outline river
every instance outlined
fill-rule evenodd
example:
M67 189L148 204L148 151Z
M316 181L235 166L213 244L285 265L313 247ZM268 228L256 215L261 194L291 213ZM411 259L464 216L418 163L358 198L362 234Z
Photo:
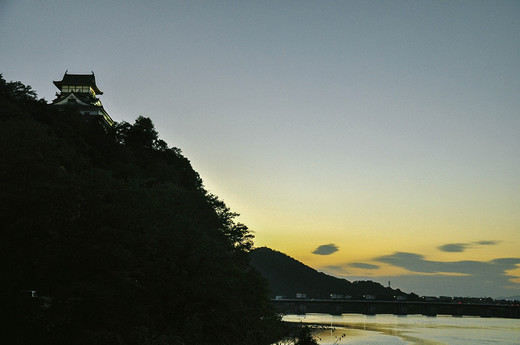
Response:
M366 344L389 345L402 345L406 344L425 345L485 345L489 344L498 345L507 345L520 344L520 319L441 316L431 317L419 315L411 315L403 316L380 314L372 316L357 314L344 314L340 316L334 316L326 314L308 314L306 315L286 315L283 319L289 322L300 322L327 326L316 333L320 345Z

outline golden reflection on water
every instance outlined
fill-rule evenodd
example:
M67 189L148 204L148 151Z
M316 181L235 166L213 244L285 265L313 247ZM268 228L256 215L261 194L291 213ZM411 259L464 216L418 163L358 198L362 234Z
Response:
M520 344L520 321L509 319L496 319L472 317L456 318L449 316L426 317L418 315L402 316L387 315L369 316L354 314L345 314L341 316L335 316L320 314L308 314L304 316L287 316L285 321L302 322L317 325L322 328L317 331L316 336L320 339L319 343L324 345L335 344L342 345L353 344L376 344L401 345L405 344L422 345L450 345L454 343L461 344Z
M343 324L334 324L333 322L332 328L328 325L316 333L316 336L320 339L320 343L322 342L326 344L346 344L360 338L366 337L367 333L365 332L373 332L389 336L397 337L405 341L415 345L450 345L445 343L416 337L401 331L395 329L394 325L386 324L347 323ZM345 338L341 336L345 334Z

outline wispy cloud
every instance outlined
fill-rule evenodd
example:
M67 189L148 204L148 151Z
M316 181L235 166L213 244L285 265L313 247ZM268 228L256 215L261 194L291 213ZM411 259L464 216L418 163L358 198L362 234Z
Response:
M414 280L417 286L422 285L422 289L438 290L440 294L448 294L452 291L466 291L467 295L482 296L503 293L509 289L520 289L520 284L515 282L513 279L518 278L507 273L507 272L516 268L520 263L520 258L499 258L489 261L473 261L469 260L446 262L428 260L422 255L414 253L397 252L393 254L379 257L374 259L375 261L382 262L395 266L403 268L411 272L411 276L401 276L399 279L403 281L409 280L411 284ZM437 284L428 288L428 282Z
M519 277L512 275L512 271L520 266L520 257L498 258L488 261L463 260L446 262L442 261L428 260L424 255L407 252L396 252L389 255L380 256L372 259L370 263L356 262L324 267L325 271L348 280L373 280L381 282L392 281L394 287L398 287L408 292L414 292L427 295L474 296L474 297L483 296L497 297L501 295L507 296L520 291L520 282ZM399 269L400 274L387 275L380 271L378 271L388 265ZM480 245L494 245L499 241L489 241L494 243Z
M391 281L397 287L409 292L415 292L421 294L461 296L483 296L497 297L501 295L508 296L520 290L520 277L514 275L514 270L520 268L520 257L497 258L489 261L463 260L453 261L440 261L430 260L421 254L409 252L394 252L393 254L380 256L369 260L370 263L360 262L346 263L342 265L328 268L333 274L351 280L362 280L366 279L380 281ZM459 243L449 243L436 247L440 250L446 252L459 253L482 246L493 246L499 244L503 241L495 240L483 240L478 241ZM388 276L388 270L395 272Z
M480 241L474 242L475 244L482 245L496 245L500 243L501 243L501 241L487 240L483 240L485 241Z
M340 276L352 281L359 280L373 280L384 284L390 280L393 288L398 288L406 292L414 292L420 295L447 296L495 297L516 295L520 294L520 284L513 283L509 281L507 276L501 276L498 280L486 279L480 276L466 275L462 276L450 275L435 275L413 274L397 276L393 275L365 275L361 276L346 274Z
M399 252L392 254L375 258L376 261L387 263L399 267L404 268L410 271L420 273L435 273L439 274L446 273L457 273L484 277L487 279L492 279L506 276L506 271L515 269L517 264L520 264L520 258L499 258L489 261L473 261L469 260L446 262L426 260L423 255L413 253Z
M484 240L480 241L463 243L449 243L436 247L440 250L444 252L463 252L467 249L477 246L490 245L496 245L500 243L502 241L488 240Z
M321 268L324 272L341 277L347 278L354 272L358 272L359 275L360 270L364 272L364 274L371 275L375 274L376 270L381 266L373 264L363 263L355 262L357 263L346 263L338 265L332 265L322 266Z
M320 255L330 255L340 250L339 249L335 244L327 244L325 245L321 245L312 252L313 254Z
M380 268L380 266L372 264L362 263L350 263L349 266L351 267L365 269L369 269L371 270Z
M326 265L328 266L323 266L323 268L335 271L340 271L338 272L345 271L345 266L341 265Z

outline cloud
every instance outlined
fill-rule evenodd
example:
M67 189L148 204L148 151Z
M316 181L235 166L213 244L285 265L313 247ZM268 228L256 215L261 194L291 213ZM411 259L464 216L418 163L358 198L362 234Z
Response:
M411 275L391 276L374 276L366 275L362 276L346 275L341 276L351 281L360 280L371 280L376 281L384 285L390 280L392 288L398 288L403 291L408 293L413 292L421 296L438 296L489 297L510 296L520 294L519 284L513 284L507 280L507 277L497 280L485 280L481 277L469 275L465 276L432 275L409 274Z
M483 240L485 241L480 241L474 242L475 244L482 245L496 245L500 243L501 243L501 241L487 240Z
M428 289L437 289L440 294L454 294L455 291L465 291L466 295L481 296L489 296L496 295L509 288L520 289L520 285L511 279L517 278L505 272L515 269L520 263L520 258L499 258L489 261L475 261L469 260L446 262L428 260L422 255L414 253L398 252L393 254L379 257L374 259L375 261L382 262L395 266L403 268L411 272L410 276L400 276L399 279L403 281L408 281L408 285L415 281L416 286L422 286L422 290ZM430 287L427 284L435 284Z
M463 252L467 247L471 246L471 244L465 243L453 243L449 244L446 244L438 247L439 250L446 252Z
M382 256L375 259L376 261L383 262L399 267L404 268L410 271L420 273L434 273L438 274L447 273L454 273L471 275L484 277L487 279L491 279L504 276L506 271L515 269L517 264L520 264L520 258L498 258L487 262L466 260L448 262L434 261L426 260L421 254L397 252L391 255Z
M490 262L494 264L508 266L514 266L510 268L509 269L515 268L516 264L520 263L520 261L519 263L520 258L498 258L491 261Z
M325 245L321 245L312 252L313 254L320 255L330 255L338 251L340 249L334 244L327 244Z
M376 264L359 262L323 267L326 273L352 281L357 280L372 280L384 284L388 281L392 281L392 287L408 292L414 292L420 295L489 297L508 296L520 292L520 279L511 271L520 267L520 257L498 258L488 261L461 260L448 262L429 260L423 255L409 252L396 252L392 254L377 257L371 260ZM398 267L401 273L390 275L381 275L379 269L387 265Z
M463 252L467 249L480 245L496 245L500 243L502 241L488 240L482 240L484 241L479 241L467 243L450 243L439 246L438 249L445 252Z
M323 268L332 270L337 271L344 271L345 267L341 265L326 265L328 266L324 266Z
M387 263L394 266L401 267L413 272L430 273L435 273L439 272L438 267L435 262L424 260L424 256L419 254L402 252L397 252L391 255L381 256L374 259L376 261Z
M324 273L339 277L342 277L349 274L349 271L347 270L347 266L341 265L326 265L328 266L324 266L320 267L320 270Z
M364 270L369 270L364 272L364 274L373 275L375 271L381 267L373 264L363 263L344 263L346 264L334 265L329 265L320 267L324 273L331 274L335 276L344 278L349 279L349 277L353 272L351 271L359 272L359 270L351 270L348 268L354 268Z
M364 269L376 269L380 268L380 266L371 264L363 263L352 263L348 265L351 267L352 267Z

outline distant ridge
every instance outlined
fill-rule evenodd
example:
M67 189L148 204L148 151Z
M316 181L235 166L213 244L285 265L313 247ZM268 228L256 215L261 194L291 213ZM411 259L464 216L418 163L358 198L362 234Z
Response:
M352 296L353 299L361 299L365 295L372 295L381 300L389 300L394 299L394 296L405 296L411 299L418 297L414 294L407 294L397 289L393 289L372 281L359 281L351 282L347 280L334 277L318 271L290 257L285 254L266 247L261 247L253 250L251 254L251 264L268 280L272 298L273 296L284 296L288 298L295 298L296 293L306 293L308 298L330 298L331 294Z

